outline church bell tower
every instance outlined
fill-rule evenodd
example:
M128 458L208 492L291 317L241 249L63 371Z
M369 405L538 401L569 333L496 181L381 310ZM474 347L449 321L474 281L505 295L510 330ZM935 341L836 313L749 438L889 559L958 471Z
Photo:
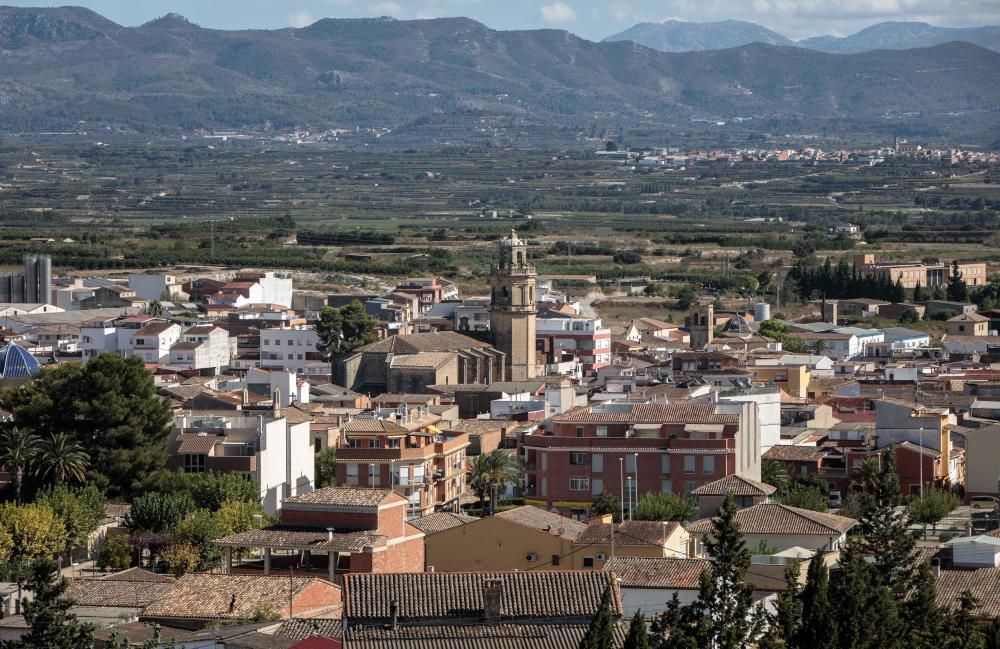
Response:
M526 242L519 239L513 229L509 238L499 240L499 261L491 270L491 300L490 319L494 345L506 354L505 380L522 381L536 377L536 316L535 297L536 271L534 266L528 263Z

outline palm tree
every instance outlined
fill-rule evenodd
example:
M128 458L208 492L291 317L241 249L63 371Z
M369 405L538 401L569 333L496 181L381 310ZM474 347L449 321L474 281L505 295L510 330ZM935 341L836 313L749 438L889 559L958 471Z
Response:
M22 428L13 427L4 431L0 438L0 462L9 472L13 470L16 494L16 502L20 505L24 473L27 466L33 461L36 456L40 440L37 436Z
M56 485L60 485L70 479L80 482L84 481L90 458L80 443L65 432L57 432L40 441L36 455L38 475L44 478L51 476Z
M472 473L469 483L479 497L480 503L480 511L483 512L486 494L490 493L490 514L494 513L495 509L496 494L506 489L507 485L516 483L520 478L521 472L516 458L500 449L497 449L489 453L477 456L473 462Z
M779 460L770 458L762 459L761 470L761 481L775 487L779 496L784 495L789 485L790 477L785 463Z
M879 458L869 457L864 460L861 465L856 468L852 471L852 490L856 490L863 493L868 491L874 487L878 483L881 472Z

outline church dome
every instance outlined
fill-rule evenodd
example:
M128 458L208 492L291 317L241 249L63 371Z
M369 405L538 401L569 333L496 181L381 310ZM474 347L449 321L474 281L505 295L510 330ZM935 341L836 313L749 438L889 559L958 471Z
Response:
M6 343L0 349L0 379L21 378L27 378L40 371L40 366L36 358L19 346L13 343Z
M752 328L746 318L739 314L734 314L728 321L724 329L725 333L744 334L753 333Z

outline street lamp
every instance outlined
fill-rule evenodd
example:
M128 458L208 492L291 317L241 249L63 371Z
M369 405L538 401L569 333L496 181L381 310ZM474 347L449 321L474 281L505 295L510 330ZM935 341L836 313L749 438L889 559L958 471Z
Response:
M635 500L637 506L640 494L638 487L638 461L639 453L637 452L633 454L634 458L634 463L635 485L634 483L635 491Z
M621 492L620 503L620 520L624 521L625 484L624 477L624 458L623 456L619 458L620 466L620 488Z
M629 509L628 507L629 515L629 520L632 520L633 515L632 494L632 476L628 476L626 479L628 482L628 489L627 491L629 503Z
M923 429L922 425L919 429L919 444L920 448L919 457L919 462L920 498L924 498L924 488L923 469L924 465L923 442Z

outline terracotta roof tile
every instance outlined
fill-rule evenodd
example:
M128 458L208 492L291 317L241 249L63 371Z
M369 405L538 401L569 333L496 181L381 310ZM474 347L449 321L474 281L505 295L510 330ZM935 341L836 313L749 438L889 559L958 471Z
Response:
M179 433L176 438L179 443L177 454L207 454L214 448L216 444L223 442L227 437L223 435L209 434L202 435L197 433Z
M857 522L850 518L772 503L763 503L736 511L735 517L743 534L768 535L838 535L847 531ZM706 517L693 522L687 526L688 532L704 534L713 532L712 518Z
M342 620L338 619L294 619L284 621L274 634L279 637L292 639L297 641L312 636L317 636L327 638L338 638L342 636Z
M762 497L769 496L777 490L774 486L732 474L721 479L703 485L691 492L694 496L711 495L750 496Z
M604 406L584 406L570 410L553 418L554 422L617 422L640 423L738 423L738 414L716 414L714 405L687 403L661 404L632 403L630 404L608 404Z
M708 560L694 559L655 558L635 557L616 557L606 562L604 570L614 573L618 577L620 586L626 588L698 589L700 574L711 565Z
M995 619L1000 618L1000 568L983 568L974 570L942 570L936 578L937 600L940 606L950 609L957 607L961 594L966 590L970 591L978 601L978 607L973 614L977 616L983 616Z
M452 625L435 625L402 627L394 631L383 627L355 627L348 630L347 640L351 649L465 649L472 647L479 649L577 649L588 628L587 624L547 624L503 624L495 626L477 625L458 626ZM614 627L614 646L619 647L623 645L627 627L621 622Z
M361 552L366 546L376 547L385 545L387 537L376 532L364 530L360 531L355 530L339 532L335 530L330 539L326 530L318 527L290 526L278 525L234 534L215 540L216 545L227 547L260 547L347 552Z
M763 456L764 459L770 459L790 461L810 461L815 462L821 459L825 454L823 449L815 446L783 445L772 446Z
M86 578L70 580L66 595L80 606L123 607L141 608L159 599L172 587L173 580L166 582L127 580L113 580Z
M409 520L408 523L428 535L454 528L479 520L478 518L461 514L457 514L449 512L438 512L418 518Z
M142 615L153 618L238 619L250 618L263 610L278 612L286 610L290 599L296 598L305 590L318 583L325 584L329 590L330 606L334 604L336 586L324 580L306 577L240 575L221 575L201 573L186 575L167 587L158 599L147 606ZM235 605L231 607L233 594L237 594Z
M378 489L354 487L327 487L284 499L282 504L289 505L301 504L310 505L325 505L355 507L368 507L373 508L391 499L403 499L390 489Z
M389 619L390 601L398 601L400 621L463 619L480 618L483 611L483 585L488 580L502 581L501 616L509 621L517 620L576 617L589 619L597 608L603 592L610 586L614 591L613 606L616 613L621 614L621 602L617 587L610 573L591 571L525 571L519 572L439 573L380 574L358 573L345 575L346 616L361 625Z
M628 520L617 524L615 534L615 544L623 546L636 546L651 545L662 546L666 539L679 526L677 522L643 521ZM610 544L611 538L611 525L607 523L592 523L576 538L575 543L579 545Z
M496 513L495 517L515 523L519 525L540 531L550 532L570 541L575 539L588 528L587 524L535 506L527 505Z

